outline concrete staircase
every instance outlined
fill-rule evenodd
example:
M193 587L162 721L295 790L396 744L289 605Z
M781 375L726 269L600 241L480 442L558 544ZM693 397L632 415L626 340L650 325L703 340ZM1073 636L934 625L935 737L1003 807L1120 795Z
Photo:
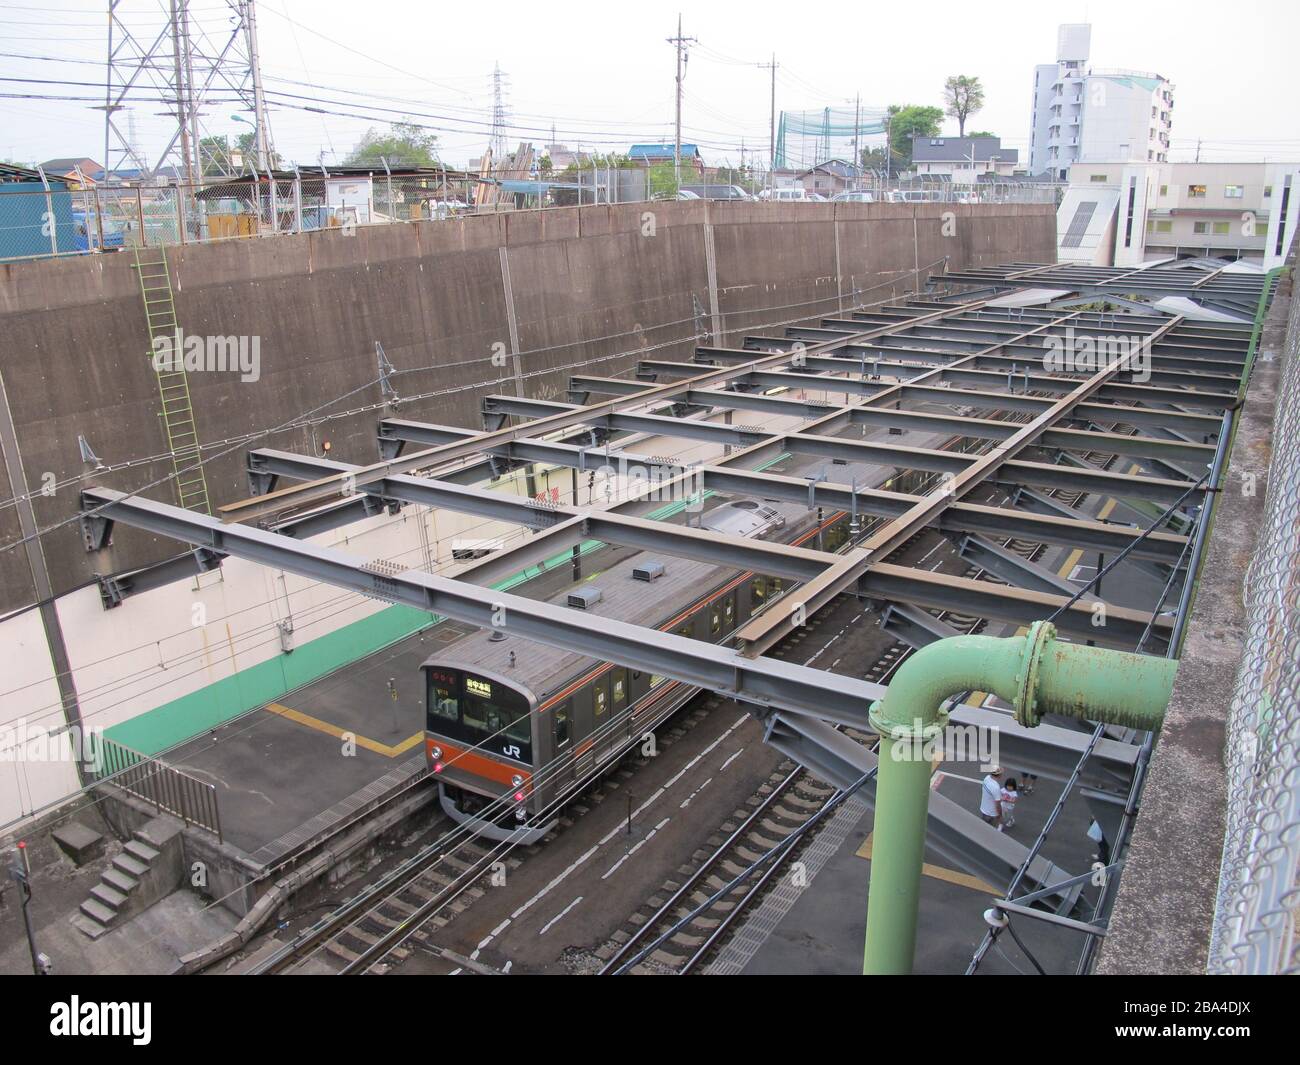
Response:
M157 818L137 830L106 870L72 919L72 923L91 939L96 939L127 918L145 909L177 887L180 878L181 826L170 818Z

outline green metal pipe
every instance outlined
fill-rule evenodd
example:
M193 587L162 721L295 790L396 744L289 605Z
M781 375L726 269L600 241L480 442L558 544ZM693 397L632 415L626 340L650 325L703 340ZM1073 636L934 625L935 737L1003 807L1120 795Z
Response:
M1012 703L1018 723L1033 728L1047 712L1157 732L1169 700L1178 663L1173 660L1057 641L1053 625L1037 621L1023 637L999 638L976 635L950 637L924 647L910 657L892 679L885 698L871 705L870 721L882 737L877 783L864 963L865 974L907 974L912 970L931 772L931 752L937 748L948 717L943 701L968 690L988 691Z

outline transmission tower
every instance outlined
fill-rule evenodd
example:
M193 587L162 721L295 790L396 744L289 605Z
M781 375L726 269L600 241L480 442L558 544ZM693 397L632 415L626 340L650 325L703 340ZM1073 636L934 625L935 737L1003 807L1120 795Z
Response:
M108 0L107 74L104 110L104 161L106 177L127 168L137 170L145 181L156 181L164 169L171 166L178 179L190 184L201 182L205 172L228 176L238 171L225 147L204 144L208 121L225 122L231 110L248 112L254 132L252 161L261 172L271 167L275 158L260 71L254 0L225 0L218 15L210 4L204 6L202 22L191 18L190 0ZM121 130L122 116L125 112L129 131L135 117L134 108L147 107L153 115L160 99L171 126L164 145L156 155L139 147L135 139Z
M507 117L504 94L507 83L506 77L502 72L498 63L494 64L493 82L494 100L491 137L490 145L493 157L498 164L505 159L508 151L506 123Z

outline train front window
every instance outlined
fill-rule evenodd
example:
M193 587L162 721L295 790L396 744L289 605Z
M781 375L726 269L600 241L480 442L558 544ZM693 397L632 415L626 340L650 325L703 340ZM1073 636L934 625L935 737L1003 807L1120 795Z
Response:
M449 724L455 725L459 720L461 680L460 674L450 671L430 668L426 670L428 679L428 693L427 704L429 720L428 726L431 731L441 731Z
M488 753L500 754L523 761L531 761L531 733L530 704L524 694L504 684L456 671L428 668L428 727L430 731L461 741Z

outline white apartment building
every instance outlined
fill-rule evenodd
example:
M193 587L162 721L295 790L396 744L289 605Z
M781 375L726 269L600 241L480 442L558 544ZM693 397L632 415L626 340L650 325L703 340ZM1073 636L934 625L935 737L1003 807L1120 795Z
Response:
M1229 162L1137 163L1120 161L1107 163L1076 162L1069 169L1069 186L1058 209L1058 260L1093 265L1125 267L1174 258L1214 257L1248 262L1269 269L1283 263L1300 219L1300 163Z
M1035 66L1028 172L1033 175L1048 174L1055 179L1066 180L1070 165L1080 161L1124 161L1162 163L1168 160L1174 85L1160 74L1089 68L1090 24L1069 24L1058 27L1057 63Z

